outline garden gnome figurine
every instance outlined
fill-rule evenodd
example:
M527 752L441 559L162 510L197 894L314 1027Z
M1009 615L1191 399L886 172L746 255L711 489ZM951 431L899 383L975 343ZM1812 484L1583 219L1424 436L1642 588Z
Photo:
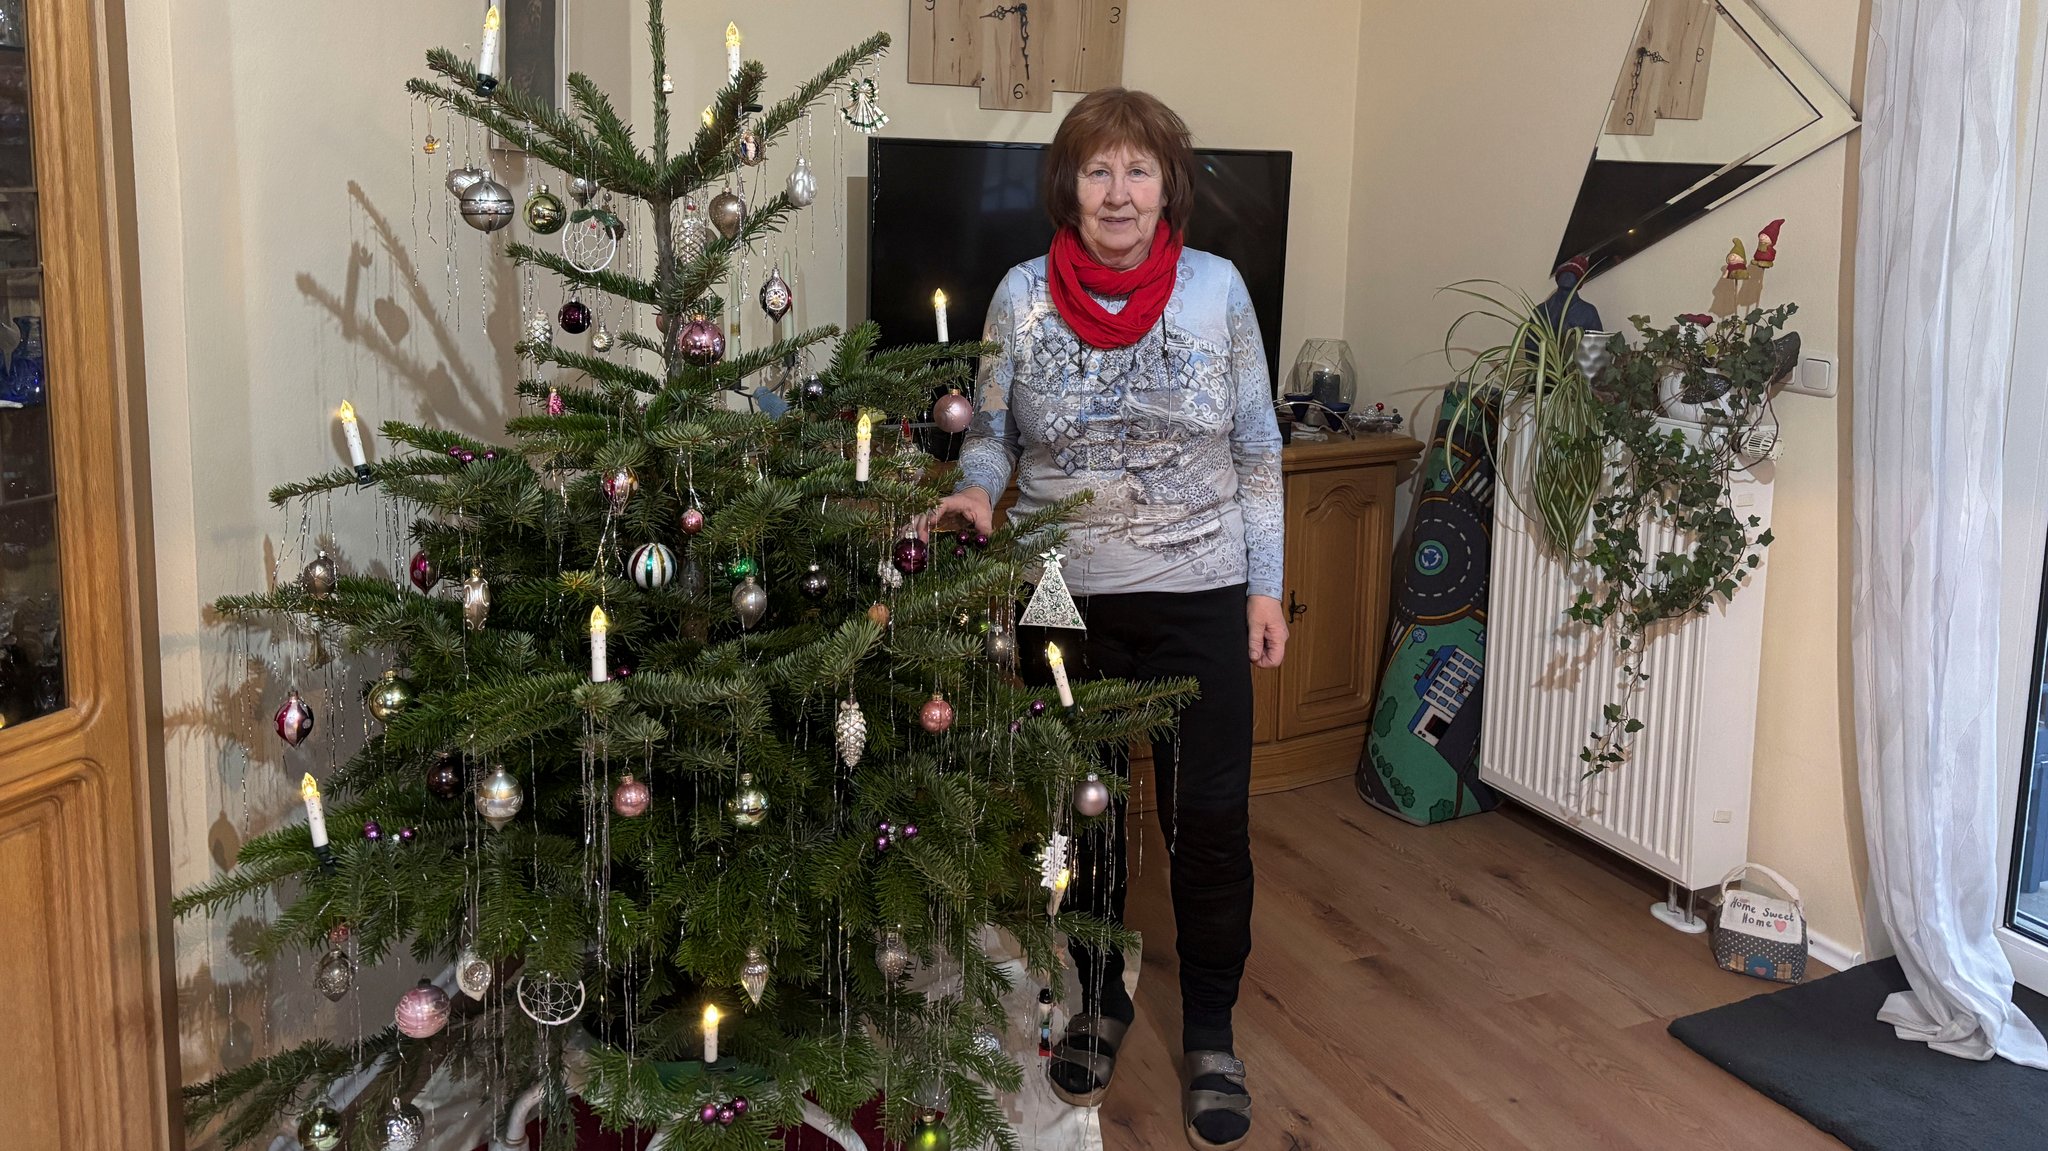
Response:
M1539 313L1560 331L1572 329L1588 332L1604 330L1597 308L1577 293L1577 289L1590 270L1585 255L1578 255L1558 266L1552 274L1557 288L1538 308Z

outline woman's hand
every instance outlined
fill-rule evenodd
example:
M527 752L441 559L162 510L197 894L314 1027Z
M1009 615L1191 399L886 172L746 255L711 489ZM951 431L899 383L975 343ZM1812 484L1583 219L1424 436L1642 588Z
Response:
M1258 667L1269 669L1279 667L1282 662L1289 634L1284 610L1278 598L1261 595L1247 596L1247 616L1249 636L1249 655L1252 663Z
M929 512L913 520L913 527L919 539L928 540L933 530L957 530L964 525L983 535L993 534L992 507L989 494L979 487L969 487L947 497Z

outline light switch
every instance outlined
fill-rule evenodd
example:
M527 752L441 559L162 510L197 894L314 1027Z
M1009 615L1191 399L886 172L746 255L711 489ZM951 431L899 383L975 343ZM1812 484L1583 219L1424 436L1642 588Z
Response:
M1732 811L1728 809L1716 809L1713 814L1713 819L1716 824L1727 824L1732 822Z
M1836 365L1832 359L1821 357L1804 357L1800 362L1785 390L1832 399L1836 394Z

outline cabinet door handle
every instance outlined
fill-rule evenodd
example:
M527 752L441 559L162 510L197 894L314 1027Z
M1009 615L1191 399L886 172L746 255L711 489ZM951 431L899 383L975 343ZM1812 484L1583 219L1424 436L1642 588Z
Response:
M1294 591L1290 590L1288 594L1287 621L1290 625L1308 611L1308 605L1298 602Z

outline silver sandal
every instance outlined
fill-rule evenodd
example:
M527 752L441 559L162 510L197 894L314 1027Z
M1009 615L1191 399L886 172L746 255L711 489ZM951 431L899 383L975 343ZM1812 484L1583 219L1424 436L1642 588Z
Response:
M1107 1092L1129 1024L1104 1015L1091 1013L1076 1016L1069 1020L1065 1033L1052 1050L1052 1059L1082 1068L1097 1086L1087 1092L1072 1092L1060 1085L1057 1079L1050 1079L1050 1086L1057 1097L1075 1107L1093 1107L1099 1104ZM1094 1040L1093 1048L1076 1044L1078 1040Z
M1251 1097L1244 1093L1228 1093L1194 1088L1192 1084L1205 1077L1218 1077L1243 1091L1245 1079L1245 1064L1228 1052L1209 1050L1185 1052L1183 1114L1186 1138L1196 1151L1234 1151L1248 1140L1249 1132L1233 1141L1222 1143L1211 1142L1201 1136L1195 1125L1195 1118L1224 1110L1250 1117Z

